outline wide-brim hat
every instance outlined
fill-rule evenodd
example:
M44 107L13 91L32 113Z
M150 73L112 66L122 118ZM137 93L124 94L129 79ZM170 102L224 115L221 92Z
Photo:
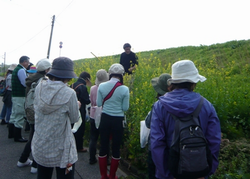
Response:
M172 66L172 78L168 80L168 84L172 84L172 83L176 84L186 82L196 83L200 81L200 82L204 82L206 79L205 77L199 74L198 70L192 61L188 60L180 60L182 61L175 62Z
M17 64L11 64L9 68L8 69L8 70L13 71L17 66Z
M154 89L158 94L163 95L167 92L169 91L168 88L169 87L168 83L168 79L172 78L171 77L171 75L166 73L161 74L159 77L156 77L152 79L151 78L151 83Z
M66 79L77 78L77 76L74 72L74 64L72 60L66 57L59 57L55 59L54 60L52 63L52 67L48 73L47 75L51 75L58 78L64 78Z
M97 71L96 75L95 84L98 85L103 82L105 82L109 80L109 76L107 72L105 71L107 70L101 69Z

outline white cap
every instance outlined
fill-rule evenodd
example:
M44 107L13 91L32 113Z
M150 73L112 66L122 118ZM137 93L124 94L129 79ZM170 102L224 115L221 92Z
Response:
M186 82L196 83L200 81L203 82L207 79L204 76L200 75L199 76L198 70L195 66L193 62L189 60L182 60L177 62L172 65L172 78L170 79L168 79L168 84L174 83L176 84Z
M51 64L49 60L46 58L45 59L41 59L41 60L37 62L36 67L36 69L38 72L41 71L39 72L44 71L48 69L51 68Z
M109 74L119 74L123 75L124 73L124 69L122 65L118 63L116 63L112 65L111 66L109 69Z

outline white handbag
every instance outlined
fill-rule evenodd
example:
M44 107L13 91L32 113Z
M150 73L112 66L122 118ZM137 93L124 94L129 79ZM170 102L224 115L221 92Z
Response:
M77 131L81 125L82 123L82 119L80 111L79 112L79 120L75 123L74 124L72 130L73 133L77 132Z

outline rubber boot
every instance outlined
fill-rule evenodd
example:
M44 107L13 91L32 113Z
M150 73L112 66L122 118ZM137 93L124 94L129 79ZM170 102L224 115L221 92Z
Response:
M8 138L14 138L14 124L10 123L8 125Z
M120 159L121 158L116 158L112 157L111 162L110 168L109 179L118 179L118 177L116 175L116 171L117 171Z
M23 138L21 134L21 132L22 128L18 128L14 126L14 141L17 142L27 142L28 140Z
M108 179L107 170L107 156L106 155L104 156L98 156L99 162L99 166L101 175L101 179Z

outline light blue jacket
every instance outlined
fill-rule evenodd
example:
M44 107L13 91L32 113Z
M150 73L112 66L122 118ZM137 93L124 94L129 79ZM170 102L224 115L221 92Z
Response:
M123 85L118 87L117 87L113 94L111 98L110 98L104 103L102 112L111 116L124 116L124 111L127 111L129 107L129 89L127 86ZM115 78L111 78L109 81L101 83L99 86L97 93L97 106L101 107L104 99L112 89L119 80Z

